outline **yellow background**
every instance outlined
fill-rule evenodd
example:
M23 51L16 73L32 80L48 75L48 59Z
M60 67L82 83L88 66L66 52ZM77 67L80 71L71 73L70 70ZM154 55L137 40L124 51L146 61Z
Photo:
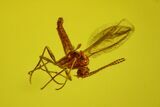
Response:
M0 50L1 48L0 57L0 107L74 107L72 106L79 107L160 107L160 67L159 69L160 53L159 49L160 43L160 0L81 0L24 0L0 0ZM114 60L123 57L127 59L124 63L108 68L91 77L84 79L78 79L73 76L73 81L69 81L63 89L59 91L55 91L56 85L52 83L45 89L41 91L40 88L49 78L45 73L39 72L35 73L32 86L30 85L28 80L29 76L27 74L29 70L32 70L37 63L39 56L46 45L50 47L54 53L57 59L61 58L64 54L56 29L56 21L59 16L64 17L64 25L69 36L75 47L78 43L82 43L81 50L85 49L88 39L94 30L105 24L109 24L118 22L124 18L128 19L135 27L135 31L130 39L121 47L114 51L90 60L90 64L89 66L92 70L109 63Z

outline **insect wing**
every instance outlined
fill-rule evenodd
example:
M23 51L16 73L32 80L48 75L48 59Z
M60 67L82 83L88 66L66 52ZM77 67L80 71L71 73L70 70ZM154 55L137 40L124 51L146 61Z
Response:
M111 26L107 28L103 29L96 34L94 35L92 35L91 40L89 42L89 47L84 50L84 52L87 56L91 57L89 56L95 56L104 52L109 52L117 48L123 44L130 36L131 32L135 31L134 30L134 29L133 25L129 23L124 19L122 20L116 25Z

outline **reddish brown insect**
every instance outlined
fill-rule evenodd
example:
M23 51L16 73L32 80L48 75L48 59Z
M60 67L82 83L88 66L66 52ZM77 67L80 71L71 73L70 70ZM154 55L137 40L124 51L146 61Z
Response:
M57 22L57 29L65 54L66 55L59 60L57 62L53 54L49 47L46 46L44 49L39 61L35 68L31 71L29 72L30 78L30 83L33 74L36 70L40 69L48 73L51 78L41 89L45 88L51 81L53 81L58 84L61 85L57 90L63 88L67 81L68 80L72 80L70 73L72 69L77 69L77 75L76 75L79 79L80 77L83 78L88 77L96 73L105 68L110 66L115 65L124 61L126 60L123 58L116 60L96 70L89 72L90 71L88 67L87 67L89 63L89 57L96 55L103 52L107 52L117 48L122 44L129 38L129 34L134 30L134 27L133 26L123 25L121 24L126 21L124 20L122 20L117 24L101 30L101 31L92 36L93 39L91 39L89 47L82 51L76 51L80 48L81 44L78 45L76 49L74 49L63 27L63 19L61 18L59 18ZM46 64L50 63L59 67L62 69L60 72L54 72L55 74L56 75L52 76L52 72L49 71L46 65L48 65ZM63 83L56 81L56 77L59 76L61 76L65 78L65 82ZM44 56L44 53L47 51L50 57L48 58ZM63 73L61 72L65 72L65 76L61 74Z

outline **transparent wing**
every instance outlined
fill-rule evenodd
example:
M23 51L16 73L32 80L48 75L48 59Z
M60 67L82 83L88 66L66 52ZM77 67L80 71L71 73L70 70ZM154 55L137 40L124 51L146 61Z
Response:
M130 35L134 30L134 29L133 25L128 22L128 21L124 19L122 20L117 24L104 29L103 29L95 34L93 35L92 36L89 42L89 47L84 50L84 52L87 56L91 57L89 56L94 56L100 54L104 52L109 52L117 48L123 44L130 36Z

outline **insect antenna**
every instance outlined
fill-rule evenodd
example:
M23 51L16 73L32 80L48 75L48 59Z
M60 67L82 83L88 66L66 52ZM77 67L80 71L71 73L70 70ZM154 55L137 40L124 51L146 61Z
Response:
M124 59L126 58L120 58L122 59L118 59L100 68L94 71L90 72L88 76L90 76L100 71L101 70L106 68L107 67L118 64L126 60Z

